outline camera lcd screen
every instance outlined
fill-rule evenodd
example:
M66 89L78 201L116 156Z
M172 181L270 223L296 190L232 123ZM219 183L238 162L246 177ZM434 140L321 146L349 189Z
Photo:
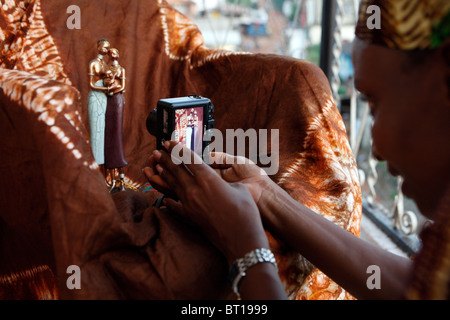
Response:
M189 148L198 154L202 154L203 150L203 107L191 107L193 108L179 109L175 109L175 141L176 141Z

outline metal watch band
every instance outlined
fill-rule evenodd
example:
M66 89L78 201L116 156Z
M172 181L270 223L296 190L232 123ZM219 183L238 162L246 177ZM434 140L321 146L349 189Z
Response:
M270 249L262 248L260 249L256 249L248 253L242 258L235 260L233 264L230 269L229 276L229 281L231 284L233 290L238 297L240 296L238 289L239 281L245 276L248 269L260 263L272 263L278 272L277 264L273 253L272 253Z

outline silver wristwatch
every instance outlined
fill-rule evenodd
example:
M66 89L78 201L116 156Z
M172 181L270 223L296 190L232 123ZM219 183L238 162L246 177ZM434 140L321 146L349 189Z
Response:
M239 281L245 276L248 269L257 264L262 263L268 262L273 264L278 272L278 269L274 255L270 249L262 248L260 249L256 249L248 253L242 258L235 260L229 271L229 281L231 284L233 290L238 297L240 296L238 289Z

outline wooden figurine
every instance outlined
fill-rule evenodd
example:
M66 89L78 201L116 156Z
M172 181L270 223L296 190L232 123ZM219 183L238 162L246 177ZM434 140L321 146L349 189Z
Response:
M109 55L112 60L112 63L109 69L107 82L111 83L108 89L106 114L105 119L105 169L110 171L112 184L111 190L115 189L117 181L115 171L117 170L119 174L119 190L125 190L124 177L124 167L128 165L124 155L123 138L123 118L125 102L123 94L125 90L125 70L118 62L119 56L119 52L116 48L109 49Z
M123 117L125 101L123 94L125 90L125 69L119 65L119 50L110 47L110 43L106 39L102 39L97 42L98 56L89 63L89 79L90 91L88 95L88 109L89 127L91 147L95 160L107 179L109 171L111 181L110 188L111 192L119 190L125 190L124 173L123 169L128 164L125 158L123 144ZM108 54L112 61L110 66L103 60ZM116 169L119 174L119 178L116 177ZM119 185L117 188L117 181Z
M107 104L107 98L106 93L108 89L104 85L103 79L109 68L103 58L108 54L110 48L110 44L106 39L102 39L97 42L97 48L98 54L96 58L89 62L89 79L90 91L88 95L88 113L89 123L90 141L92 150L95 160L100 167L103 167L104 163L104 150L105 128L105 116Z

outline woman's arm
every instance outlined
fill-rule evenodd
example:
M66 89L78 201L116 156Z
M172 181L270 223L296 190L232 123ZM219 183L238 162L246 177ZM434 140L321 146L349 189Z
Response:
M412 269L412 261L398 256L376 247L344 230L299 203L289 196L287 192L277 185L258 167L247 159L245 165L235 157L222 153L211 154L212 165L226 182L242 182L247 186L256 202L266 228L287 244L300 253L331 278L356 297L369 299L386 298L401 298L410 280ZM381 273L381 289L370 290L367 286L367 280L371 275L367 270L372 265L379 266Z
M262 193L258 206L266 226L283 241L299 252L318 268L353 295L360 299L398 299L402 298L410 280L412 271L412 261L406 258L398 256L377 247L355 236L315 213L294 200L281 188L273 184L271 188L266 188ZM369 289L367 282L372 273L368 273L368 268L373 265L378 266L380 271L380 289Z
M101 73L100 71L101 69L99 65L95 62L91 62L89 66L89 85L91 89L99 91L104 91L105 93L108 89L108 88L101 86L97 86L96 83L98 80L95 79L101 77Z

